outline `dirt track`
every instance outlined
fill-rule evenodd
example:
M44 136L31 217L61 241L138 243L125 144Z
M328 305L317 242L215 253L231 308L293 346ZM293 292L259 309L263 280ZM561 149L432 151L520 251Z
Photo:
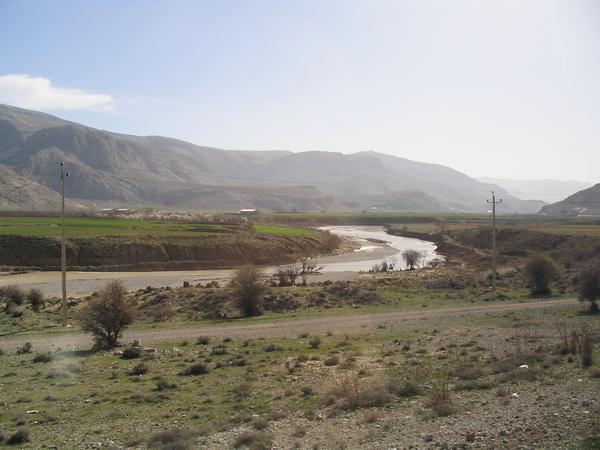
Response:
M516 311L538 310L577 304L575 299L555 299L551 300L537 300L520 303L508 303L425 310L414 310L367 314L352 314L293 319L280 319L248 324L237 322L226 325L208 326L189 326L165 325L159 329L129 330L123 336L124 341L139 339L145 344L161 342L176 342L182 340L192 340L201 335L220 337L228 337L240 339L266 337L293 337L304 332L323 334L330 331L336 334L360 334L382 326L389 327L406 326L408 322L440 318L447 319L458 316ZM11 350L29 341L35 350L45 350L58 347L65 349L87 347L91 346L91 338L76 331L69 333L24 333L0 337L0 348Z

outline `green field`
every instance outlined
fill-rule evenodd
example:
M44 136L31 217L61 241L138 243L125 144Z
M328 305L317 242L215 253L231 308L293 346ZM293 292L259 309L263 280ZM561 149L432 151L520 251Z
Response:
M78 217L66 218L66 232L68 237L134 236L181 237L191 237L227 233L235 233L242 230L241 226L229 224L204 224L132 219L121 219ZM0 235L14 235L56 237L61 236L61 223L59 217L0 217ZM257 233L300 236L316 236L317 232L312 230L269 225L257 225L253 228Z

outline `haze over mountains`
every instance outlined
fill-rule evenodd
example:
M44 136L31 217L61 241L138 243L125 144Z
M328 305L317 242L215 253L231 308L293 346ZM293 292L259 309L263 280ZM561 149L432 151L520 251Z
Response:
M586 189L593 185L588 183L570 180L560 181L562 180L519 180L485 177L477 177L477 180L486 183L495 184L505 189L508 193L524 200L540 200L549 203L557 202L562 200L578 191Z
M58 165L62 160L71 174L67 184L67 195L74 202L86 205L105 206L151 206L216 211L256 208L267 210L345 210L370 208L417 211L485 211L489 208L485 201L493 189L504 198L503 212L537 212L544 203L519 199L498 186L481 182L446 166L423 163L374 152L347 154L319 151L294 152L284 151L235 151L199 146L176 139L155 136L141 137L103 131L71 122L46 114L0 104L0 165L5 166L0 173L3 184L14 188L0 191L0 205L6 207L55 208L59 186Z

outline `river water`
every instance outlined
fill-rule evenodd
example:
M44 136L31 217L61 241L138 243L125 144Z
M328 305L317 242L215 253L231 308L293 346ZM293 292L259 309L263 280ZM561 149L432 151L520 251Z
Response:
M435 259L443 259L436 251L436 245L430 241L391 235L382 227L378 226L328 226L320 228L342 237L353 240L359 246L352 252L339 255L319 258L319 265L323 267L323 272L353 272L368 271L372 269L374 265L380 264L384 261L395 260L397 268L405 269L406 265L403 260L402 253L406 250L412 249L420 252L422 256L418 266L424 266Z

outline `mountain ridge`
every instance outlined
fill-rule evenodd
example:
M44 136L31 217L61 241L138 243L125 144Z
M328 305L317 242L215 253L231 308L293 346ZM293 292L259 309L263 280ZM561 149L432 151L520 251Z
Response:
M361 152L350 154L321 151L292 152L283 150L260 151L244 150L227 150L196 145L182 140L159 136L137 136L95 129L47 114L0 104L0 164L7 166L19 175L57 192L59 188L56 170L62 160L72 174L67 187L67 195L82 204L152 205L160 207L223 210L253 207L269 210L352 210L370 208L375 200L379 209L470 211L485 211L490 189L500 191L507 201L506 212L536 212L541 205L523 201L504 192L502 188L480 182L454 169L438 164L423 163L376 152Z

